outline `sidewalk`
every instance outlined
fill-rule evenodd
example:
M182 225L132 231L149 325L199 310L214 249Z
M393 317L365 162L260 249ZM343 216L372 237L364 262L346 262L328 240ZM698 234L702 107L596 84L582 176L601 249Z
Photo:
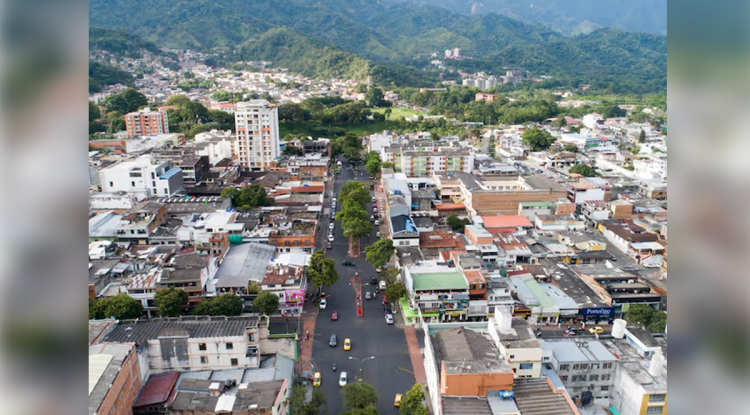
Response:
M409 326L404 329L412 365L416 382L422 383L426 383L426 376L422 354L417 338L417 334L414 328Z

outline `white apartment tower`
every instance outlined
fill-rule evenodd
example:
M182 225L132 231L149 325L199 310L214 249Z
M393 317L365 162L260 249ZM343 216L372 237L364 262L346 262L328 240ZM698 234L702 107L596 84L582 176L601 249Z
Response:
M279 156L279 136L278 113L277 108L269 108L269 101L261 99L257 99L246 102L241 102L237 104L235 116L237 140L235 142L235 152L243 169L251 171L264 171L268 169L271 162Z

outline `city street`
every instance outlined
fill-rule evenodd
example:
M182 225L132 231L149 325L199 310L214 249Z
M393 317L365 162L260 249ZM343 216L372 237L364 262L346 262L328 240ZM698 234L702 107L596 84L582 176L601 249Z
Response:
M396 393L405 393L414 383L412 364L400 314L395 315L396 325L386 325L380 299L382 292L374 300L364 301L364 292L369 291L374 293L375 287L369 284L370 279L376 275L374 268L365 261L364 248L377 240L374 225L371 237L362 239L362 254L357 258L350 259L347 255L348 239L343 236L340 222L335 222L333 249L325 251L327 256L336 260L340 279L334 286L325 288L328 295L327 309L321 310L315 325L312 362L316 370L322 373L322 389L325 393L330 413L337 414L343 411L343 399L337 382L341 371L347 372L350 383L361 378L375 387L380 397L376 407L381 414L397 414L399 410L392 405ZM345 163L334 183L336 196L343 185L355 179L368 185L368 175L360 165L356 172L356 177L349 165ZM357 317L355 291L351 281L357 271L362 281L364 317ZM338 345L332 348L328 344L332 333L338 336ZM351 351L343 351L344 338L350 338L352 345ZM342 266L341 262L349 258L357 267ZM338 321L331 321L331 314L335 310L338 314ZM332 363L337 364L337 372L332 371ZM368 202L367 210L372 213L372 206ZM325 205L330 206L329 197ZM361 361L372 356L375 358Z

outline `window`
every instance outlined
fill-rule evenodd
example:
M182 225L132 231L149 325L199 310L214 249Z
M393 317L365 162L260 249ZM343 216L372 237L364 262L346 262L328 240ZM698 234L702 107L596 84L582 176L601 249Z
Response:
M200 362L203 364L207 364L208 362L208 357L204 356L201 356L200 358Z
M110 187L113 187L114 186L113 181L110 181L109 184Z
M205 351L207 350L206 343L199 343L199 345L198 346L200 351Z
M513 359L516 357L514 355L510 355L509 358L509 359Z
M564 376L562 376L560 377L562 382L567 382L568 380L568 376L566 375Z
M579 364L574 364L573 366L573 370L580 370L581 365Z
M601 386L600 390L603 392L605 392L609 390L609 386Z
M562 371L568 371L569 369L569 364L563 364L559 366L559 370Z
M650 395L649 402L664 402L666 398L666 395L664 394L653 394L655 395Z
M648 407L646 413L648 415L658 414L662 414L663 412L663 408L662 406L658 406L656 407Z
M248 341L249 341L253 342L254 340L254 333L248 333Z
M232 358L231 361L231 365L233 366L237 366L238 364L238 359L236 358Z
M592 370L598 370L600 366L598 363L594 363L596 364L592 364L591 367Z
M602 368L605 369L611 369L612 367L612 363L603 363Z
M533 363L520 363L519 368L519 369L524 370L529 370L533 369Z
M228 341L225 345L226 349L229 350L233 350L233 343L229 342Z
M599 379L599 375L597 374L593 374L595 375L590 375L589 378L590 381L598 381Z
M549 361L550 359L550 357L546 356L544 357L543 358L544 361Z
M605 374L601 375L601 381L606 381L610 380L610 376L612 375L609 374Z
M135 181L131 181L132 188L133 187L135 187L136 186Z

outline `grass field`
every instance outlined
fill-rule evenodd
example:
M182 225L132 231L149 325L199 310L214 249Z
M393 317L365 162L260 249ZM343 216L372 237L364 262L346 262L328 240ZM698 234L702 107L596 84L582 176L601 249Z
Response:
M391 107L392 112L390 116L391 119L397 119L401 117L407 118L414 115L421 115L425 116L429 114L423 112L401 107ZM386 108L369 108L373 112L384 113Z
M328 127L324 125L317 124L297 123L279 123L280 138L284 138L288 133L297 136L312 136L313 138L324 137L330 137L334 135L342 135L348 132L352 132L360 136L373 134L382 132L384 130L388 129L388 121L380 121L378 122L370 122L352 125L332 125Z

